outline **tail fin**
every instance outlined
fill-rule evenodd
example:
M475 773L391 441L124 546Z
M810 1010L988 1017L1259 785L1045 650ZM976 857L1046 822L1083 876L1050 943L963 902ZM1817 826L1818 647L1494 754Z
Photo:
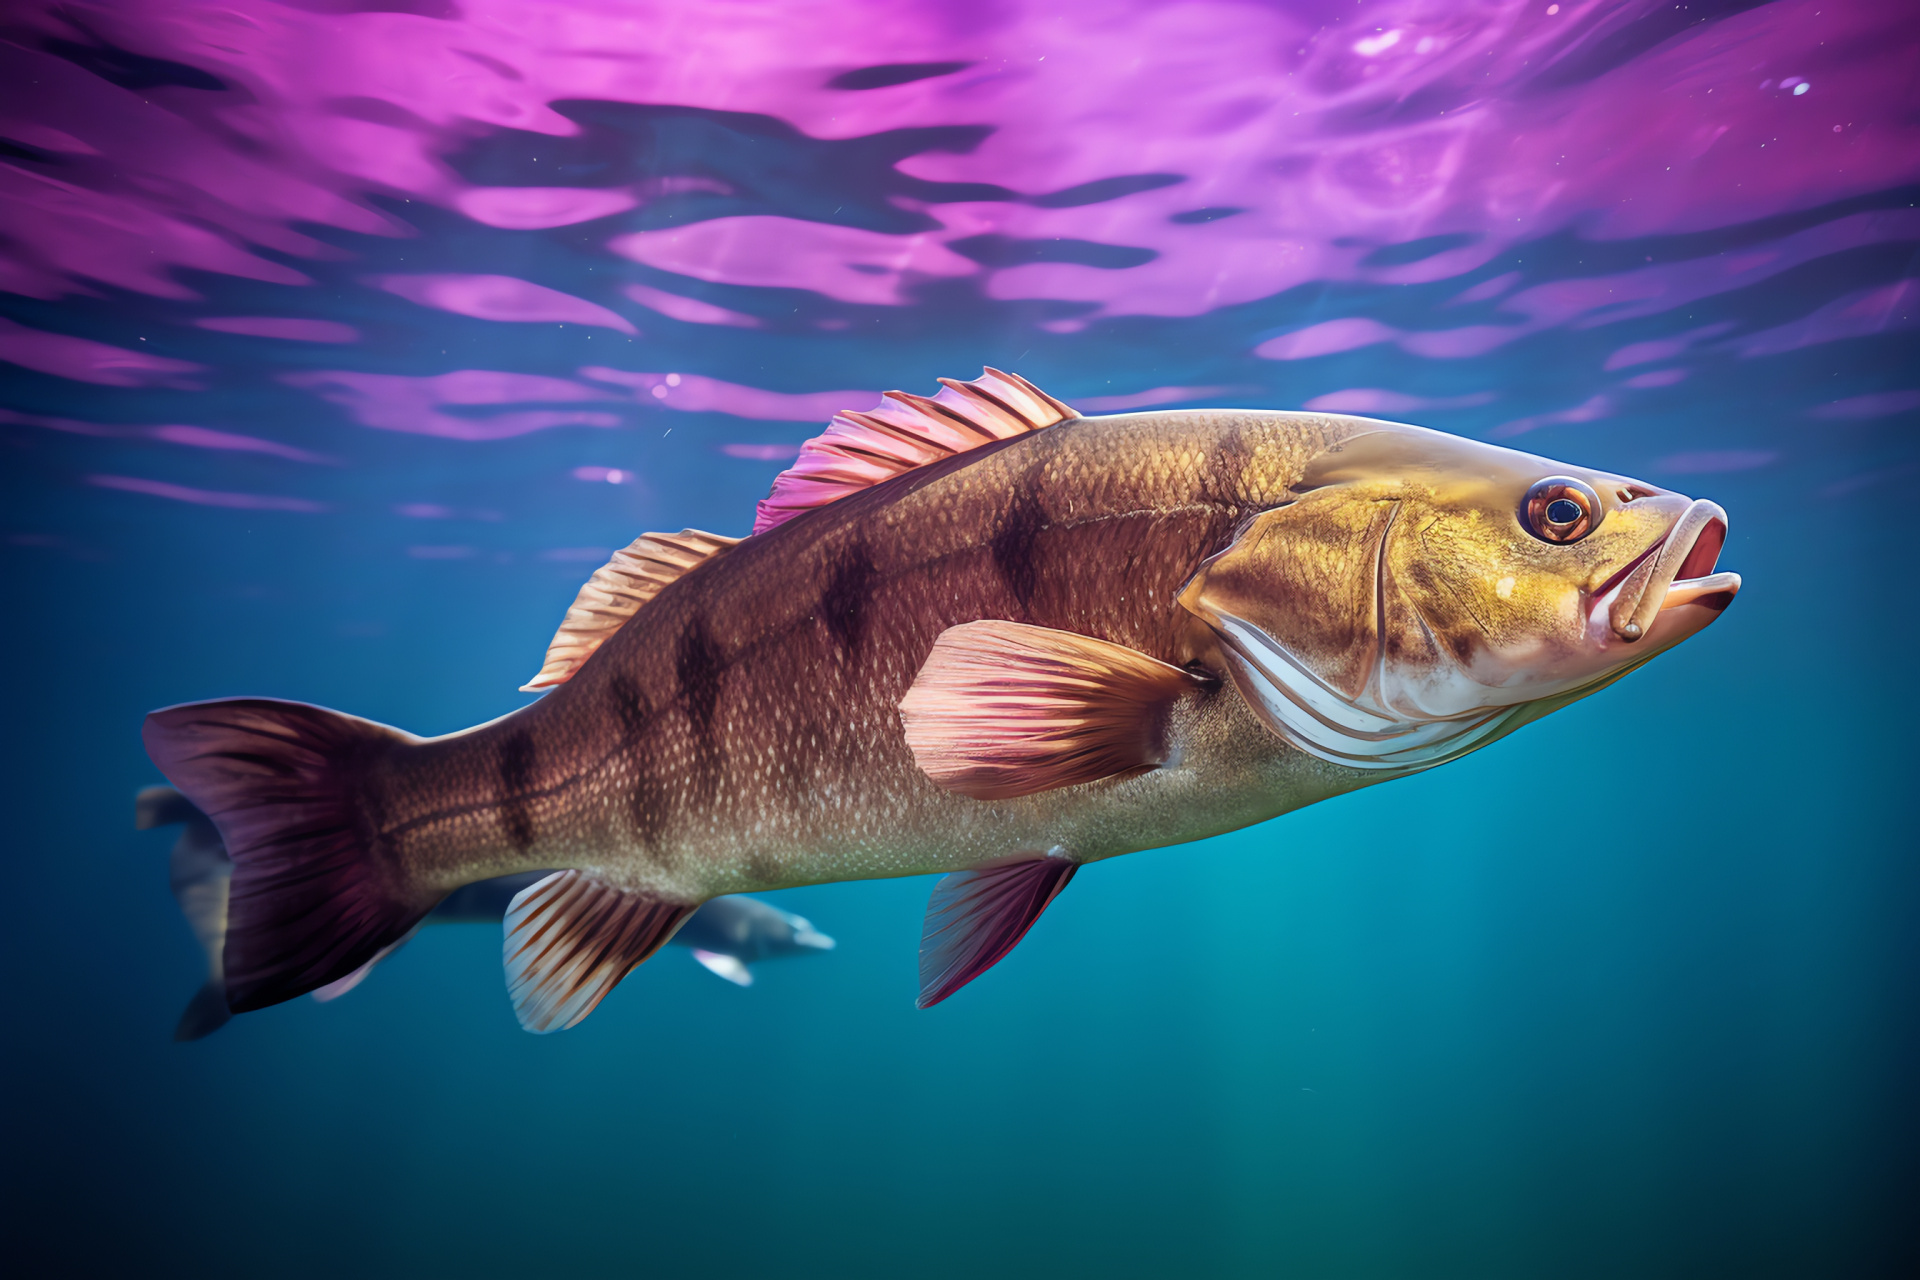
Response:
M232 1018L227 1006L225 989L221 981L210 979L199 989L183 1011L176 1025L173 1037L176 1042L189 1042L206 1037L226 1024Z
M135 829L143 831L171 825L183 824L205 816L180 792L172 786L156 785L143 788L135 796Z
M135 826L142 831L172 825L185 826L170 854L170 887L183 915L206 956L208 977L184 1010L173 1033L175 1041L191 1041L205 1037L223 1026L230 1018L224 985L222 956L227 925L227 890L232 867L212 822L174 787L161 785L143 788L135 797Z
M411 890L379 854L374 829L363 817L364 787L371 771L394 750L420 741L395 729L306 704L268 699L233 699L168 707L147 716L142 734L149 754L165 775L214 822L234 863L224 955L228 1008L239 1013L282 1002L351 974L408 933L434 902Z

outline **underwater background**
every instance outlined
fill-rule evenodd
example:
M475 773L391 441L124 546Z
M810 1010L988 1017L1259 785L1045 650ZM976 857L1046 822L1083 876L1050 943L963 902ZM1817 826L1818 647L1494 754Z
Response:
M1032 2L533 0L23 0L0 15L0 562L5 588L5 823L4 1249L15 1274L878 1276L1854 1276L1920 1274L1920 838L1915 837L1915 555L1920 546L1920 9L1868 0ZM924 879L839 884L767 895L838 939L838 950L726 986L669 948L565 1035L520 1032L503 992L496 929L428 929L345 1000L280 1004L188 1045L169 1038L204 965L167 889L168 831L133 831L132 793L158 779L137 734L150 708L244 693L307 700L431 734L511 711L581 580L642 530L745 532L773 477L835 410L1012 368L1087 413L1151 406L1309 407L1406 420L1640 478L1723 504L1745 590L1718 626L1612 688L1459 762L1219 839L1103 863L1002 964L938 1009L913 1009Z

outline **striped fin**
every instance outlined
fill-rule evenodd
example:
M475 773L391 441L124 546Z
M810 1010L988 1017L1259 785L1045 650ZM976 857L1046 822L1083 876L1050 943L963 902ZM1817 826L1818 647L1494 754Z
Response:
M691 529L676 534L646 533L618 552L583 585L550 644L541 669L520 691L537 692L562 684L641 607L672 582L705 561L742 540Z
M566 1029L583 1020L618 982L666 942L698 907L674 903L608 886L575 869L553 874L515 895L504 919L504 961L509 994L521 1027L537 1034Z
M837 413L824 434L807 441L794 465L777 478L768 498L759 503L753 534L762 533L798 515L927 464L1080 416L1077 412L1020 377L988 367L973 383L940 378L943 390L931 398L889 390L874 411Z

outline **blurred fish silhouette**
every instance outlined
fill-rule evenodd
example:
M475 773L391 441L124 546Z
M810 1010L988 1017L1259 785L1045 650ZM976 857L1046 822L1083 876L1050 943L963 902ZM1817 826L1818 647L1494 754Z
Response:
M1006 955L1083 864L1240 828L1330 796L1453 760L1606 685L1713 622L1741 585L1716 567L1728 524L1721 508L1641 483L1411 426L1337 415L1239 410L1163 411L1087 419L1019 377L993 370L927 398L892 391L874 412L840 414L779 479L745 540L695 531L641 536L583 586L529 689L551 690L540 702L462 733L430 739L304 704L248 697L154 711L143 730L151 758L215 823L235 859L224 956L229 1007L253 1010L343 979L402 939L451 891L480 879L560 867L515 897L505 918L508 988L522 1026L539 1033L573 1025L713 896L782 886L940 872L922 935L920 1004L936 1004ZM1548 738L1546 764L1579 745Z
M227 903L232 864L212 822L171 786L150 786L136 794L136 828L143 830L176 825L184 827L170 855L170 886L182 912L207 956L208 978L183 1011L173 1035L179 1042L201 1039L229 1021L222 955L227 928ZM739 986L752 986L751 962L832 950L837 944L802 917L746 896L725 896L705 903L670 941L690 949L695 960L712 973ZM424 918L423 924L500 923L515 895L549 873L536 871L470 883L448 895ZM397 943L351 973L309 993L324 1003L348 993L401 944Z

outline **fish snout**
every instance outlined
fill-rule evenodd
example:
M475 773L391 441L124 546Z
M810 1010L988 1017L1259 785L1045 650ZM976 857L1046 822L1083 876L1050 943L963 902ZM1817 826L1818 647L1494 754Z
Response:
M1685 623L1686 635L1705 626L1734 599L1742 584L1738 574L1716 570L1727 537L1728 515L1718 504L1703 499L1690 502L1661 542L1644 554L1620 582L1597 603L1596 613L1604 607L1611 631L1623 642L1636 643L1653 630L1658 622ZM1662 624L1662 632L1676 629Z
M784 941L773 939L767 940L776 948L789 948L797 950L833 950L837 944L833 938L815 929L809 920L794 913L783 911L779 913L787 931Z

